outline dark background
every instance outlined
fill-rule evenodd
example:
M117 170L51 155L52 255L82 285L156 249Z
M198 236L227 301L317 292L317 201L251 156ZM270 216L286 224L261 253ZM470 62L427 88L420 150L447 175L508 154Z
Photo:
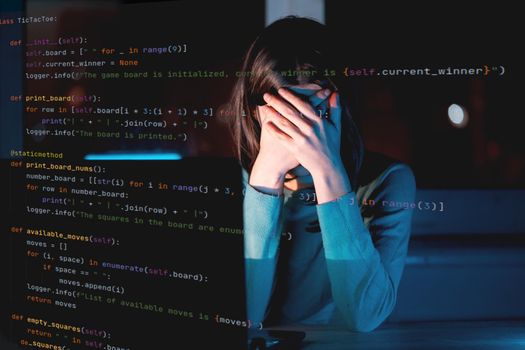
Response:
M471 77L356 77L347 81L352 115L357 121L368 149L379 152L408 163L414 171L418 188L417 201L442 202L446 210L442 212L416 210L409 254L395 309L388 322L525 319L525 220L525 163L522 130L522 56L520 52L522 27L517 10L505 4L459 8L457 4L429 4L424 7L362 5L326 0L326 23L339 37L341 55L350 67L407 68L479 67L485 64L506 67L505 76ZM190 49L188 55L144 59L144 64L153 69L209 69L234 71L240 69L241 55L265 24L264 1L245 2L169 1L148 3L133 1L120 5L113 2L71 6L66 2L31 2L27 7L59 13L59 21L40 28L0 28L1 73L9 82L0 83L1 150L3 159L8 159L6 151L19 148L65 151L70 159L82 159L85 154L112 151L176 151L185 156L231 156L231 143L224 118L211 119L209 131L192 130L190 143L63 140L55 138L39 140L23 136L22 127L35 125L38 116L24 115L21 109L5 102L8 96L22 93L42 92L66 94L75 88L105 96L104 105L155 105L163 108L182 105L197 108L218 107L227 101L234 79L201 80L197 79L126 81L57 81L25 82L17 78L23 71L24 57L9 54L5 38L27 35L27 40L57 33L88 35L93 46L113 45L156 46L172 40L188 42ZM451 103L461 104L469 113L469 122L464 129L456 129L448 122L447 109ZM17 9L2 1L3 11ZM9 168L2 165L3 177ZM3 260L2 266L7 268L9 261Z

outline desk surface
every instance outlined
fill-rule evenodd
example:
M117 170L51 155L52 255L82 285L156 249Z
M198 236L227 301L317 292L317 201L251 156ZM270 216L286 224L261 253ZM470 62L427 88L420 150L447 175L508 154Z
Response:
M371 333L355 333L340 329L316 327L307 328L303 327L280 327L277 329L301 330L306 332L306 337L301 348L307 350L351 350L355 349L364 350L457 350L525 350L525 320L521 321L489 322L434 322L416 323L386 324ZM4 340L0 334L0 350L18 349L18 345L4 343Z
M374 331L369 333L354 333L342 329L311 327L287 327L284 329L295 330L301 330L306 332L306 337L301 348L307 350L348 350L352 349L393 350L405 350L409 349L420 350L454 349L499 350L525 350L525 320L521 321L498 321L482 322L478 321L466 322L432 322L385 324Z

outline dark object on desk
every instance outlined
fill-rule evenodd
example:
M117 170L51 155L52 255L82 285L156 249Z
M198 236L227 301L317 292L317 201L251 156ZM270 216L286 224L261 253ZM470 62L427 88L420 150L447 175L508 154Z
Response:
M290 350L299 349L303 339L305 338L305 333L301 331L273 330L250 330L249 332L248 345L249 343L248 350L263 350L270 349L274 350L285 349Z

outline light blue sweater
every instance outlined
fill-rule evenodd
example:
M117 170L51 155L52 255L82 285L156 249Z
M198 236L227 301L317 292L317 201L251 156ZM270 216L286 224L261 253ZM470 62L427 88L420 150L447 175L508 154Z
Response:
M276 196L260 192L248 184L248 174L244 172L245 193L244 202L244 240L246 281L247 315L252 324L324 324L345 325L352 331L370 331L376 328L389 316L396 302L396 295L406 257L413 209L406 207L415 200L415 183L413 174L408 166L400 163L390 163L363 181L356 191L349 192L333 201L317 205L313 198L313 189L293 192L285 189L283 196Z

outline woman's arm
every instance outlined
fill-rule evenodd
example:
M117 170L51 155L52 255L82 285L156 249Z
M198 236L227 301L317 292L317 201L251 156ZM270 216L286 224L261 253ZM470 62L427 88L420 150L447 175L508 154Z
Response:
M283 197L260 192L255 188L248 184L246 188L244 200L244 243L245 265L247 310L247 317L255 328L264 321L268 313L268 306L275 283L275 273L277 261L277 254L283 223L282 213Z
M370 331L376 328L389 316L395 305L398 285L403 271L411 227L412 209L388 206L390 202L413 203L415 196L415 183L413 173L407 165L397 164L388 168L377 181L378 185L372 192L373 198L364 198L375 200L375 213L369 222L368 227L364 224L354 192L350 192L332 201L319 204L317 208L329 276L334 300L351 330L362 331ZM373 233L375 244L372 240L371 233Z
M254 327L258 327L264 320L268 313L268 306L275 283L275 274L277 259L277 252L283 224L282 212L283 204L283 187L285 174L291 169L297 166L298 162L286 149L282 148L272 135L268 131L268 125L274 118L275 113L269 106L258 106L258 113L261 124L260 150L249 175L244 170L245 195L243 204L244 224L244 242L247 312L248 319Z
M278 112L268 129L312 175L318 201L317 209L334 301L344 316L350 329L361 331L369 331L375 329L391 312L395 304L397 288L402 274L410 231L412 210L383 206L383 201L413 202L415 195L415 182L411 169L404 165L396 165L389 168L376 182L372 199L376 201L376 213L366 228L341 159L340 150L342 111L338 92L332 93L328 99L329 109L329 119L320 118L311 106L291 91L282 88L278 90L279 96L266 93L263 97L268 104ZM290 111L288 103L296 109ZM374 234L374 244L370 232Z

